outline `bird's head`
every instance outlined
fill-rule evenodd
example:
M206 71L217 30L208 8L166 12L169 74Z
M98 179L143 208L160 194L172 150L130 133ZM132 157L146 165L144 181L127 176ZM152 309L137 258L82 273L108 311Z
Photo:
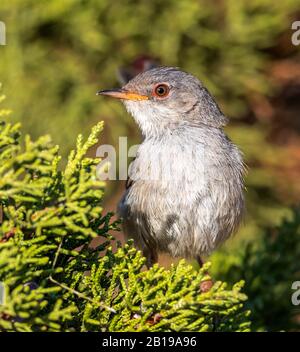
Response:
M220 127L226 124L227 119L222 113L211 95L199 80L192 75L173 67L157 67L141 73L136 76L120 89L113 89L100 91L96 94L109 96L115 98L121 99L140 127L142 132L146 136L151 136L163 133L168 129L173 130L184 124L198 124L216 127Z

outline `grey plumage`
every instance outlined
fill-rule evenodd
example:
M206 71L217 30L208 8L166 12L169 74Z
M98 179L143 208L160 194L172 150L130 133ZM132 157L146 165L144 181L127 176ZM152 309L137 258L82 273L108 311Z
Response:
M210 94L200 81L192 75L171 67L159 67L139 74L123 87L122 92L133 92L146 98L139 100L126 98L122 100L142 131L143 141L139 147L136 158L131 164L129 172L130 182L119 204L118 211L123 220L123 226L126 236L134 239L136 246L142 250L148 259L148 266L157 260L158 252L165 252L174 257L196 258L210 253L236 230L242 218L244 210L243 183L244 166L240 152L225 134L222 129L227 120ZM168 95L161 97L154 94L155 87L161 83L169 87Z

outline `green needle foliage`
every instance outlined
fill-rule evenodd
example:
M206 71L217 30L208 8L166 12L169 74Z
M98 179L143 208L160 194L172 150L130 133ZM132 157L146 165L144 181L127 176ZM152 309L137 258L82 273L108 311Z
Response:
M215 254L213 259L214 265L215 276L223 280L230 282L234 282L234 280L243 278L246 283L244 289L248 297L247 305L252 313L253 329L267 331L294 330L299 331L300 326L299 313L299 306L294 306L291 301L291 296L293 292L291 286L294 281L299 281L300 269L300 207L293 209L293 216L289 219L284 220L280 226L266 229L261 237L245 246L239 253L235 253L234 258L230 253L223 251Z
M229 290L224 282L216 282L208 293L200 291L200 284L208 279L208 264L198 271L183 261L167 270L157 265L148 270L144 270L145 258L129 243L112 251L113 240L109 233L118 228L118 223L111 220L111 214L103 214L101 206L104 184L96 179L96 166L100 160L85 157L88 149L98 141L97 136L103 127L102 123L97 124L86 141L78 137L76 147L70 154L66 167L62 170L58 167L60 158L57 147L53 146L49 137L42 137L35 141L26 136L23 145L19 143L19 125L1 122L0 127L0 205L1 209L0 240L0 278L2 290L0 309L0 331L246 331L250 330L249 313L243 305L247 298L241 291L244 282L237 283ZM99 236L103 238L102 244L95 248L90 247L91 240ZM8 114L3 110L0 115Z

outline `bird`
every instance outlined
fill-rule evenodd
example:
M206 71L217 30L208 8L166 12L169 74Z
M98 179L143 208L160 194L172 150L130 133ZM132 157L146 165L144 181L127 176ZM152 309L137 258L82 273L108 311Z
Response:
M203 83L193 75L176 67L159 66L138 74L121 88L102 90L96 94L120 99L134 119L142 134L142 141L138 148L135 159L130 165L125 189L118 206L118 213L121 218L125 237L133 239L135 245L146 258L148 268L157 262L159 253L165 253L174 258L178 257L197 261L202 267L204 256L210 255L222 243L237 231L245 213L244 184L245 167L241 151L226 135L223 128L229 120L221 111L215 100Z

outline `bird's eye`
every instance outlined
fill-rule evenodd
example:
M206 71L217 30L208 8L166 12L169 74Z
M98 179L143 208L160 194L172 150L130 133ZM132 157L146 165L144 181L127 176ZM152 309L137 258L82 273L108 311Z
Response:
M158 84L158 85L154 87L153 95L161 98L166 97L169 93L170 89L168 85L166 84Z

